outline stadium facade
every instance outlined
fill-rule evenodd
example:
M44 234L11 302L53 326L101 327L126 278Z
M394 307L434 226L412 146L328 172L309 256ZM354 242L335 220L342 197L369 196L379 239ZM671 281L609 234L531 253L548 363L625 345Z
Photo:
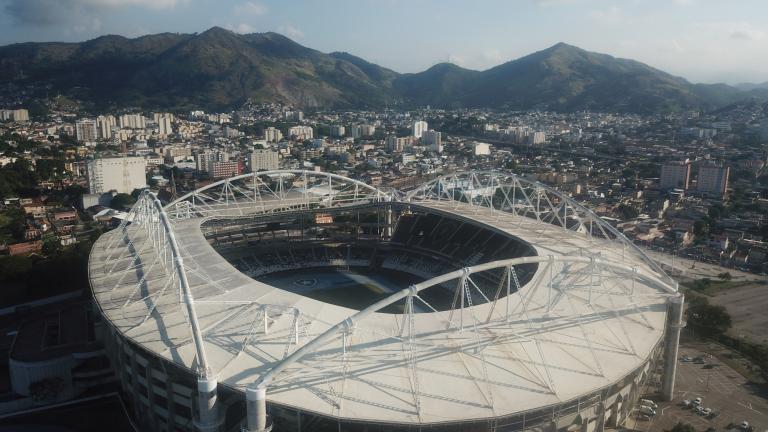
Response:
M561 430L589 432L619 425L628 419L638 397L650 386L659 386L664 398L672 395L683 302L675 283L656 263L591 211L556 190L509 173L469 172L440 177L406 193L379 190L361 182L331 174L302 171L272 171L240 176L211 184L163 207L152 193L144 192L123 225L99 238L91 253L89 273L95 301L108 329L108 350L137 419L146 429L176 431L331 431L486 431Z

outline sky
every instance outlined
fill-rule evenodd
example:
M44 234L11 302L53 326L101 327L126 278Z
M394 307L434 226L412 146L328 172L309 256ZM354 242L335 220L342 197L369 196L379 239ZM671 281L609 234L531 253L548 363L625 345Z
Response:
M637 60L694 82L713 83L768 82L768 0L293 0L0 0L0 45L32 41L84 41L107 33L132 37L161 32L195 33L217 25L241 33L273 31L283 34L306 46L325 52L345 51L401 73L422 71L437 63L450 62L472 69L483 70L548 47L558 42L565 42L588 50Z

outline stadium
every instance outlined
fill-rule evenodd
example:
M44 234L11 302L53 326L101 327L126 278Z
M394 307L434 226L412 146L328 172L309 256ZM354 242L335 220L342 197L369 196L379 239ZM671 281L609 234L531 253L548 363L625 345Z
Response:
M162 431L500 431L547 430L592 432L624 424L642 391L657 387L664 398L672 396L683 301L676 284L656 263L593 212L556 190L516 175L498 172L466 172L443 176L406 192L383 190L334 174L304 171L271 171L244 175L213 183L163 206L153 194L145 190L121 226L98 239L90 255L89 274L95 303L103 319L106 347L136 419L144 429Z

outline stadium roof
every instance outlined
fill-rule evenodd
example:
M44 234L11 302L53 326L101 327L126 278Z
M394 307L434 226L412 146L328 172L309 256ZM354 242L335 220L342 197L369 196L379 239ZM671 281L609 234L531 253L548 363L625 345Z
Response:
M667 296L675 295L675 286L649 259L592 213L552 189L503 173L465 173L429 182L407 196L405 204L496 228L533 245L538 255L475 266L404 288L412 302L420 301L416 291L438 283L463 284L463 289L472 290L472 275L489 268L504 268L511 285L513 277L508 269L531 261L540 263L534 277L514 294L455 311L395 314L355 310L315 300L261 283L239 272L214 250L202 234L201 223L208 218L328 206L352 206L391 199L387 194L347 179L303 172L294 176L309 179L275 193L275 184L244 175L230 186L225 182L195 195L208 202L196 205L188 197L165 207L187 278L189 295L181 291L170 248L157 228L159 210L148 205L135 207L133 222L100 237L89 260L93 293L106 318L126 337L157 355L195 371L200 370L198 349L205 352L207 372L226 385L241 389L267 376L269 402L345 419L395 423L442 423L505 416L567 401L608 386L645 364L664 334ZM309 197L292 190L326 180L331 191L328 198ZM229 191L236 204L223 202ZM196 347L195 328L203 345ZM190 331L191 313L197 321Z

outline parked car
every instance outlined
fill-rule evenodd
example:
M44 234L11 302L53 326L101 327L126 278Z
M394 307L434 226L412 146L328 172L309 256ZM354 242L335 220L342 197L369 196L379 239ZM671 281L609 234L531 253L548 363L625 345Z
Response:
M640 404L643 406L647 406L653 409L654 410L658 409L658 405L654 402L648 399L640 399Z
M684 355L681 360L684 362L691 362L692 360L692 358L686 355Z
M656 415L656 411L651 408L647 406L643 406L641 405L639 409L641 414L644 414L652 417Z
M712 413L712 409L710 408L703 408L700 412L700 414L704 416L708 416Z
M693 399L691 403L693 404L691 405L698 406L702 404L703 400L701 397L696 397L698 398Z
M683 400L681 403L682 406L686 408L690 408L692 406L692 402L689 400Z

